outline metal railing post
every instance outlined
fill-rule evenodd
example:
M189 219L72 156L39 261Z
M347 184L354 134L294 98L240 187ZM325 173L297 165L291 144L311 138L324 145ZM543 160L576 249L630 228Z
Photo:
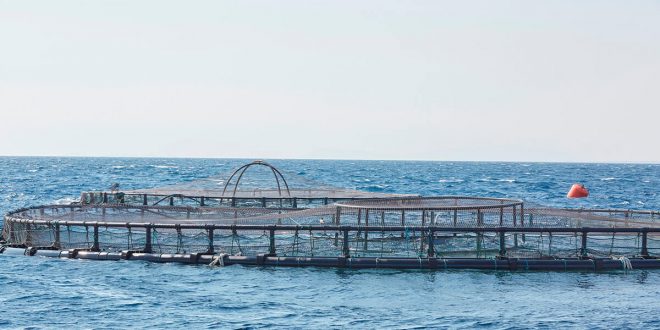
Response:
M431 228L429 231L428 240L428 257L431 258L435 256L434 239L434 232Z
M145 243L144 252L147 253L151 253L152 251L152 227L150 224L145 226Z
M343 232L343 243L342 256L346 258L350 257L349 248L349 236L348 229L344 229Z
M648 247L648 229L646 228L642 228L642 239L641 256L643 257L647 257L649 256Z
M275 231L274 229L270 229L269 234L269 254L270 256L274 256L276 255L275 238Z
M501 257L505 257L507 253L506 247L505 234L505 230L504 230L500 228L499 233L499 256Z
M61 245L61 239L60 226L59 222L56 222L55 225L55 240L53 246L58 249L60 249Z
M582 230L581 242L581 246L580 253L581 257L587 257L587 231Z
M99 228L98 224L94 224L93 229L93 236L94 242L92 247L91 250L96 252L100 251L99 234Z
M214 254L214 229L211 227L210 226L207 230L208 238L209 243L207 253L210 254Z
M364 250L367 251L368 247L368 235L369 217L369 209L366 209L365 212L365 220L364 239Z

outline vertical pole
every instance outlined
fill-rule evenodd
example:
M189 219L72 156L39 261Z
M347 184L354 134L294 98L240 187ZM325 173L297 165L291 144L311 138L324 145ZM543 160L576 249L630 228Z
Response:
M231 199L231 207L235 207L236 205L236 199L237 198L233 197Z
M434 243L434 234L433 230L429 230L428 241L428 257L431 258L435 256Z
M346 258L350 257L349 256L349 236L348 231L349 230L345 229L343 231L343 243L342 256Z
M358 209L357 219L357 223L358 227L356 237L360 238L361 230L360 228L361 224L361 209Z
M208 228L207 231L209 244L207 253L210 254L214 254L214 229L212 228Z
M96 251L94 252L100 251L99 234L99 228L97 223L95 223L93 229L93 237L94 241L91 251Z
M514 204L512 212L513 222L513 226L516 227L517 227L517 208ZM517 247L518 247L518 233L514 234L514 246Z
M297 204L297 197L293 197L293 208L297 208L298 207Z
M586 257L587 255L587 233L586 231L582 231L581 248L580 253L582 257Z
M340 224L340 219L341 209L340 207L336 207L336 213L333 220L334 220L334 224L335 226L339 226ZM335 232L335 238L334 245L337 246L338 246L338 239L339 233L337 232Z
M367 208L365 211L365 228L364 239L365 237L364 244L364 250L366 251L368 248L368 235L369 217L369 211Z
M524 221L525 220L524 213L524 204L521 204L520 207L520 222L522 227L524 227L525 226ZM525 243L526 241L526 236L523 232L522 237L522 242Z
M381 211L381 226L384 226L385 224L385 212L383 211Z
M401 226L404 227L405 227L405 210L402 210L401 213ZM404 233L402 231L401 236L402 239L404 237Z
M646 228L643 228L642 231L642 241L641 256L643 257L647 257L649 256L647 244L647 240L648 232Z
M274 256L276 255L275 242L275 231L274 229L270 229L269 242L269 254L270 256Z
M501 206L500 211L499 222L499 226L503 226L503 209Z
M457 227L457 211L455 208L453 216L453 226L456 227Z
M200 206L203 206L201 207L205 206L205 196L201 196L200 201Z
M55 238L54 247L58 249L61 247L60 226L60 224L59 223L55 223Z
M169 205L172 206L174 205L174 199L175 198L171 197L169 199Z
M426 218L426 211L424 210L422 210L422 226L425 226Z
M261 199L262 208L266 208L266 199L267 198L263 197Z
M143 194L143 204L144 206L148 205L148 203L147 194Z
M103 202L104 204L108 203L108 197L106 192L104 192L103 195Z
M513 226L516 227L517 225L517 208L514 204L512 212L513 222Z
M430 221L431 225L435 225L435 215L434 211L431 211L431 216L429 217L431 217Z
M324 205L328 205L328 198L326 197L324 197Z
M479 257L479 254L481 250L481 246L483 239L483 235L485 235L481 232L477 232L476 234L477 238L477 253L478 253L477 257ZM482 228L483 224L483 214L481 210L477 208L477 226Z
M500 229L499 234L499 255L500 257L504 257L506 256L506 252L505 235L505 231L502 229Z
M151 225L147 225L146 227L145 225L145 232L146 236L145 239L145 243L144 252L147 253L151 253L152 251L152 232Z

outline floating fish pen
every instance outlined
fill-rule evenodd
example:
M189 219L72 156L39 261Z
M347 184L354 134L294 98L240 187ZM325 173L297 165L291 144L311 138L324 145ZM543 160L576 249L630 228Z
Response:
M147 190L129 191L84 192L79 203L68 205L45 205L16 210L5 216L0 250L7 254L102 260L138 260L218 265L317 266L321 267L523 270L600 270L660 268L660 213L651 211L563 209L528 206L520 200L510 199L454 196L428 197L364 192L325 186L307 182L291 187L279 170L264 162L258 161L242 166L225 180L215 179ZM238 187L248 168L258 165L266 169L277 186L272 188ZM260 184L259 180L251 180L253 185Z

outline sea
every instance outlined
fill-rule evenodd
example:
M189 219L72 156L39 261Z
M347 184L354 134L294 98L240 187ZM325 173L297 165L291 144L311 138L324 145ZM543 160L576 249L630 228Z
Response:
M160 264L137 261L91 261L0 255L0 328L35 329L214 328L371 329L471 328L521 329L525 328L638 329L660 329L660 271L563 272L455 271L251 267L245 266L212 267L201 265ZM518 198L532 204L560 207L660 210L660 164L385 161L324 160L268 160L275 166L290 174L338 187L370 191L429 195L459 195ZM115 182L124 190L176 184L228 172L251 160L239 159L82 158L47 157L0 157L0 210L3 214L21 207L54 203L67 204L79 198L81 191L106 190ZM591 191L587 199L567 199L566 194L573 183L582 183Z

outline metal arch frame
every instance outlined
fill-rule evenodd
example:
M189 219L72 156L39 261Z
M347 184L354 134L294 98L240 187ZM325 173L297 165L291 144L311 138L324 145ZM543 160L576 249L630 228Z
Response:
M282 194L280 182L280 177L284 184L286 189L287 196L291 197L289 186L281 172L278 169L266 162L261 160L257 160L247 164L243 165L233 172L225 184L223 189L222 196L224 196L226 192L227 188L236 174L240 173L237 178L231 197L235 197L238 186L242 177L248 168L252 166L259 165L268 167L272 171L276 181L279 195L281 198Z

